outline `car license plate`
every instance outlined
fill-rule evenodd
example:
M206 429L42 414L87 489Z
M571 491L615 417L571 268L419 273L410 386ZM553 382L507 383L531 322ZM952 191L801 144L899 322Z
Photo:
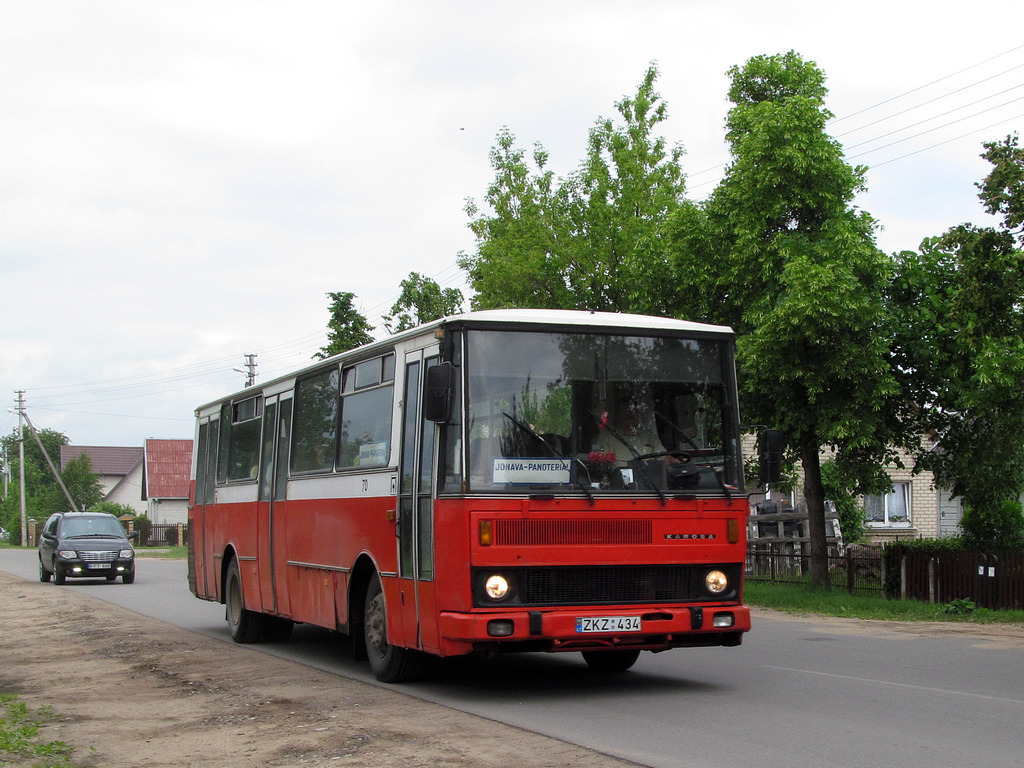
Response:
M634 632L641 632L641 618L637 616L612 616L608 617L576 617L576 633Z
M112 565L109 563L90 563L86 565L88 569L109 569Z

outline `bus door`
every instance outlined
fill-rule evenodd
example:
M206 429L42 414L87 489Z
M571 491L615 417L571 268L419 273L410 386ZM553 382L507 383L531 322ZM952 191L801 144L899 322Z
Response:
M209 518L208 506L213 504L215 499L216 466L220 423L218 419L203 420L199 426L197 445L195 497L189 533L191 548L189 564L189 581L196 594L212 599L218 597L217 570L211 544L213 524Z
M402 438L399 473L400 477L397 526L402 619L399 640L403 645L428 650L439 650L439 635L436 618L437 606L434 573L433 509L435 424L422 418L423 385L426 369L438 363L437 356L429 357L420 351L406 355Z
M286 584L285 527L288 466L288 451L291 421L291 397L280 399L276 396L266 398L264 405L264 418L259 479L258 547L261 590L264 597L265 609L277 614L288 615L288 604Z

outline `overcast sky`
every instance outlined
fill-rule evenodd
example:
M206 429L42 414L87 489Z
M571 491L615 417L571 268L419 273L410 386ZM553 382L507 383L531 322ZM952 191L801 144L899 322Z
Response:
M0 435L16 427L15 390L24 390L28 414L39 428L59 429L76 445L141 445L145 437L191 438L193 408L242 387L244 354L255 353L260 381L304 365L325 342L329 291L352 291L362 312L376 325L397 297L399 282L413 270L468 293L455 259L474 245L463 208L467 197L481 199L491 178L488 153L500 128L508 126L524 148L542 142L558 175L569 174L583 158L588 129L635 89L651 60L661 68L658 89L670 107L665 138L683 144L691 198L707 196L728 159L724 138L728 68L756 55L796 51L825 70L835 134L853 163L869 165L869 191L857 202L884 226L877 241L886 252L917 248L921 240L967 220L986 224L973 187L987 172L980 145L1017 130L1024 119L1024 38L1003 2L944 3L705 0L566 1L294 0L289 2L0 0L0 394Z

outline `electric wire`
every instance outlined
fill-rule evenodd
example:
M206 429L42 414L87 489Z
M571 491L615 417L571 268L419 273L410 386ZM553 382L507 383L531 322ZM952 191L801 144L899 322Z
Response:
M32 409L73 413L92 413L74 410L83 406L131 400L238 381L231 368L239 364L243 350L237 355L225 356L172 368L86 382L34 386L26 389L33 399ZM327 334L324 329L257 350L260 379L266 380L312 363L316 354L326 344ZM837 139L916 113L928 106L995 81L1024 67L1021 63L892 113L837 134ZM909 90L830 121L831 126L891 104L1023 49L1021 45ZM860 141L845 149L854 150L913 129L1013 91L1024 84L1017 84L1000 91ZM1019 97L913 134L851 155L847 159L857 159L960 124L1024 99ZM1023 115L1015 115L873 164L871 168L887 165L1020 119ZM446 266L430 278L442 288L456 287L468 301L471 290L466 276L456 261ZM715 184L721 180L721 170L729 166L725 161L688 175L688 193ZM379 335L398 298L398 296L360 311ZM117 413L93 413L112 418L150 418ZM14 418L7 413L0 421L0 430ZM709 180L693 184L693 179L715 173Z

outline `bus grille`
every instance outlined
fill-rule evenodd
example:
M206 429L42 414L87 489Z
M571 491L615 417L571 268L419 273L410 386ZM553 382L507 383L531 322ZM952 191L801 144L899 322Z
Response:
M652 540L652 520L611 519L607 520L499 520L494 521L494 546L575 546L598 545L650 544Z
M527 606L674 603L712 599L703 587L703 577L708 569L708 565L639 565L606 567L545 567L527 568L520 570L518 603ZM736 565L724 569L734 585L738 583L739 574ZM719 598L729 599L736 593L732 590Z

